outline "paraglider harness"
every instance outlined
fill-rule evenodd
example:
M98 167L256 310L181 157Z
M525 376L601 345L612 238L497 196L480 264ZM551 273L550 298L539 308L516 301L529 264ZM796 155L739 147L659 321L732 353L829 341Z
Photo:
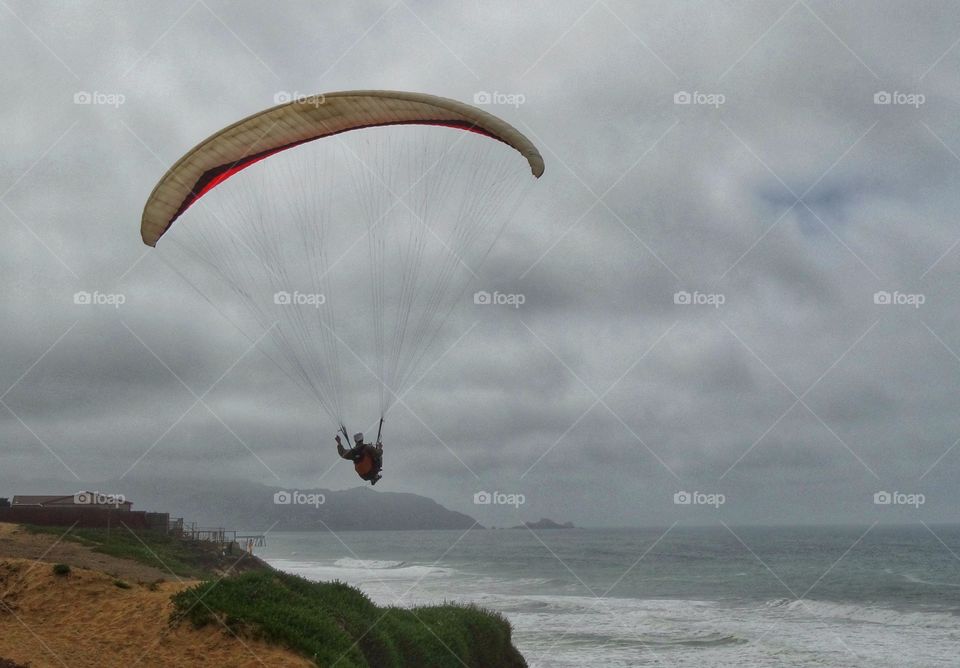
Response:
M379 474L382 469L382 446L381 442L382 430L384 420L381 417L378 432L376 445L364 444L361 436L355 444L353 449L355 453L352 459L356 473L365 481L370 481L373 485L379 478ZM345 426L341 424L340 430L349 444L350 438Z

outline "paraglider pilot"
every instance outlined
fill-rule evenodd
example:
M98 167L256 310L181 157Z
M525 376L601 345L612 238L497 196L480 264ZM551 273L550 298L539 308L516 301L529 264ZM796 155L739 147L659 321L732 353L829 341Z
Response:
M335 438L338 453L342 459L351 460L358 475L364 480L374 485L381 479L383 445L379 438L375 445L363 442L363 433L356 433L354 437L354 448L347 449L343 446L339 433ZM342 430L346 437L346 429Z

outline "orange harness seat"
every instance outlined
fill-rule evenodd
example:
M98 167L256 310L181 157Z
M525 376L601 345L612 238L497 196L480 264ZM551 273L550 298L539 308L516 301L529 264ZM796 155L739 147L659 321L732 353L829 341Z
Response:
M372 456L366 453L359 461L355 462L355 471L359 476L364 477L370 474L374 468L374 461Z

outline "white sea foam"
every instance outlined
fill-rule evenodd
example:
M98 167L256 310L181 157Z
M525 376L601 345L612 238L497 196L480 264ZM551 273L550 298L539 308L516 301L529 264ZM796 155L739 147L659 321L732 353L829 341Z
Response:
M271 564L281 570L315 580L339 580L353 584L368 584L373 581L390 580L399 582L408 581L415 581L430 577L448 577L454 573L453 569L429 565L406 564L406 562L342 558L328 563L277 559L271 560Z

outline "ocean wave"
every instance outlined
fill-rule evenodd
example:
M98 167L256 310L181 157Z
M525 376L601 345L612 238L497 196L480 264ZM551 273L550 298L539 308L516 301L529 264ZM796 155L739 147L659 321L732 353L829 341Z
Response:
M876 624L889 626L940 627L956 628L958 624L957 616L946 611L941 612L913 610L907 611L884 606L840 603L812 600L796 600L778 599L767 603L768 607L782 607L790 612L810 615L820 618L835 619Z
M665 635L643 634L628 636L583 632L571 632L564 635L560 643L567 645L598 645L606 647L627 647L631 646L663 649L676 648L713 648L727 646L748 644L747 639L731 634L726 634L715 632L709 632L698 635L676 634Z
M340 558L335 561L334 566L342 568L376 570L402 568L408 566L407 562L403 561L375 560L367 560L352 558Z
M909 574L904 574L902 577L909 582L916 584L922 584L931 586L942 587L956 588L960 587L960 584L944 582L928 581Z
M706 648L711 647L718 647L728 645L739 645L746 644L749 640L733 635L726 635L717 633L713 633L701 637L691 638L683 638L675 639L662 643L666 645L671 645Z
M766 607L774 608L785 607L794 602L794 599L784 598L770 600L765 602Z
M502 591L486 593L479 602L489 607L514 613L549 614L559 618L572 615L587 617L597 624L599 619L614 616L621 620L629 618L637 625L657 626L668 625L675 621L721 614L716 603L692 600L617 598L601 598L579 595L548 595L538 594L526 595L508 594Z
M332 562L322 563L276 559L270 560L271 565L283 571L292 573L316 580L339 580L351 583L359 583L380 580L417 580L429 577L448 577L456 573L455 569L430 565L418 565L403 561L369 560L350 558L341 558Z

